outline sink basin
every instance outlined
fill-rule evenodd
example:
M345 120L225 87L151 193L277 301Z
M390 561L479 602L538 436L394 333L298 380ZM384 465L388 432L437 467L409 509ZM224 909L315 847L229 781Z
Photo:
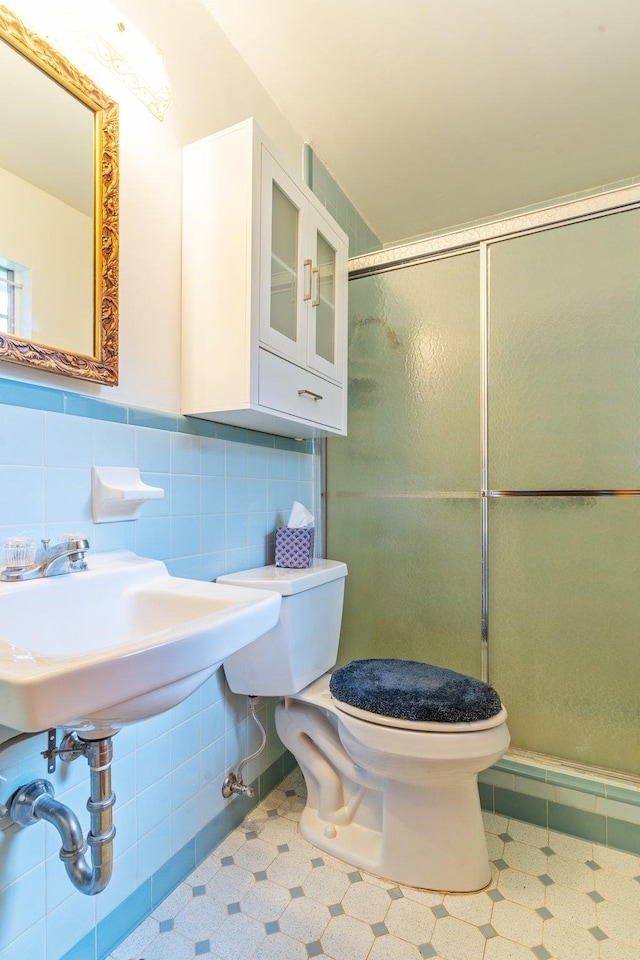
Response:
M128 551L88 554L89 570L66 575L15 583L0 583L0 724L25 732L65 726L90 739L110 735L125 724L155 715L181 702L216 670L224 659L277 624L281 599L277 593L172 577L162 562L142 558Z

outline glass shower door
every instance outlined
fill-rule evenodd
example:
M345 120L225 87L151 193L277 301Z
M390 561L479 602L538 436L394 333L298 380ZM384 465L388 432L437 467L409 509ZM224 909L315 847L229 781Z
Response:
M640 655L640 497L633 494L640 486L640 211L630 211L494 243L489 252L488 462L489 466L489 677L508 706L513 745L524 749L637 774L640 769Z
M481 400L479 310L479 254L475 251L353 281L349 285L350 323L349 366L349 437L328 440L327 470L328 556L348 563L340 658L341 662L360 657L389 656L433 662L479 676L480 670L480 442Z

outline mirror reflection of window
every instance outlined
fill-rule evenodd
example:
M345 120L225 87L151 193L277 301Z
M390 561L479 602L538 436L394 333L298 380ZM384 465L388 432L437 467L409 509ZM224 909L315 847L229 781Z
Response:
M31 297L31 269L0 257L0 332L25 338L29 338L32 334Z
M15 274L13 270L0 266L0 332L12 334L16 332L15 325Z

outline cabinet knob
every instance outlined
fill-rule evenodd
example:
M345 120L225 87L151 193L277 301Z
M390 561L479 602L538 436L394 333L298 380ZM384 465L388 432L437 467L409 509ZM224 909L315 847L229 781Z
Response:
M322 400L323 396L307 389L300 389L297 394L301 397L306 397L315 401Z

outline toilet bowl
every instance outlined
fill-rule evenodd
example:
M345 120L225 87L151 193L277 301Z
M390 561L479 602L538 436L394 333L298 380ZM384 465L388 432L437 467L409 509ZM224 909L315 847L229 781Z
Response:
M495 763L510 745L505 711L491 688L471 678L432 667L438 681L441 674L462 680L482 695L488 690L495 700L492 716L460 721L431 720L433 697L428 688L423 694L426 720L387 715L400 712L395 676L385 695L392 708L365 709L331 693L331 673L337 654L346 565L331 561L317 561L305 571L266 567L218 578L222 582L279 590L283 597L279 625L226 660L223 666L231 691L251 695L282 695L276 710L276 726L279 737L297 760L307 784L307 800L299 822L302 835L320 849L366 871L398 883L439 891L468 892L484 888L492 879L477 788L477 774ZM357 661L346 668L357 683L366 665L375 666L384 680L387 661ZM389 661L405 676L426 665ZM444 696L445 715L452 714Z

